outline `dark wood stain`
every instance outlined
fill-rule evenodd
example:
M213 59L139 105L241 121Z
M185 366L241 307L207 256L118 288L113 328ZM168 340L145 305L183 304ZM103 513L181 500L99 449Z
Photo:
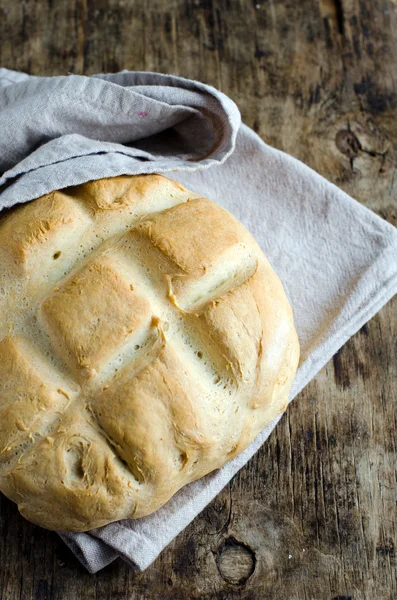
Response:
M335 375L335 381L337 385L343 389L350 388L350 375L348 370L344 368L342 357L342 350L339 350L333 357L333 363Z
M390 600L397 597L395 544L397 537L395 470L397 437L394 402L397 389L396 298L354 336L295 400L265 445L220 494L144 573L134 572L118 560L96 575L89 575L54 532L43 531L21 518L14 504L0 497L0 600L148 600L266 600ZM0 65L38 75L87 74L125 69L169 72L211 83L232 97L239 105L244 121L273 145L299 158L391 223L397 224L396 202L397 72L397 13L394 0L153 0L149 3L118 0L3 0L0 23Z
M340 35L344 36L345 32L344 21L344 9L342 0L334 0L335 4L336 19L338 32L340 33Z

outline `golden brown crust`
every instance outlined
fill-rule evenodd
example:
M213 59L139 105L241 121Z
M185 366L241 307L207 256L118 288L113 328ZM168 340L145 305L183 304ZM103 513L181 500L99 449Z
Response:
M52 258L51 250L56 242L62 246L68 232L84 227L85 221L84 212L65 195L61 192L53 192L41 198L40 202L36 202L20 207L9 215L0 225L0 251L3 259L7 256L11 257L12 261L26 271L29 267L37 269L38 263L42 258L47 249Z
M77 273L58 288L42 303L42 313L51 331L60 344L60 351L64 354L65 360L83 376L99 369L105 359L111 355L126 342L129 336L145 323L149 323L151 316L149 303L134 292L134 284L129 280L121 277L109 258L102 257L90 262Z
M145 503L138 503L134 516L142 516L151 512L170 497L170 481L183 485L183 472L188 471L195 460L204 456L206 450L212 447L216 441L210 422L200 405L200 389L189 390L189 382L183 372L183 366L174 355L170 348L164 347L154 360L133 377L128 366L115 383L103 392L93 406L99 422L119 455L128 465L135 477L141 484L153 486L157 491L151 499L145 498Z
M40 360L21 338L13 336L3 339L0 343L0 381L1 391L0 414L0 464L11 461L20 448L32 442L35 434L44 428L62 412L70 400L72 392L53 377L48 364Z
M291 310L280 282L247 230L225 210L158 175L104 179L48 195L11 212L0 221L0 314L0 489L15 501L27 519L51 529L85 531L118 519L145 516L163 505L178 489L222 465L245 448L276 414L284 411L300 353Z
M158 214L137 226L137 231L144 230L153 245L157 247L175 263L186 275L199 277L207 271L227 249L239 242L239 238L235 220L226 212L219 218L219 209L215 204L204 198L197 198Z
M88 523L94 522L98 527L112 520L123 518L127 509L129 514L134 512L137 489L133 489L134 483L117 462L111 449L104 439L85 417L74 412L67 416L51 435L42 439L28 450L17 464L2 477L2 487L5 494L18 503L20 512L32 522L51 529L63 529L63 524L67 522L67 530L86 530Z
M170 196L178 194L185 191L183 187L178 183L158 175L142 175L133 177L123 176L107 179L95 180L87 183L78 189L78 194L81 195L81 190L84 189L85 196L88 200L88 204L95 210L115 210L135 205L141 201L145 201L150 196L156 196L157 192L162 195L169 194Z

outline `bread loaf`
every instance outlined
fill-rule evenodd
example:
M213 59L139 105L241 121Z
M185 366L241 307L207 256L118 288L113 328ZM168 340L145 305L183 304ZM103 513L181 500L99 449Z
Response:
M179 488L219 468L243 450L274 417L285 409L298 361L299 349L292 312L280 282L250 234L228 211L161 176L150 175L99 180L47 195L0 215L0 490L18 504L20 512L31 521L52 530L85 531L120 519L146 516L165 504Z

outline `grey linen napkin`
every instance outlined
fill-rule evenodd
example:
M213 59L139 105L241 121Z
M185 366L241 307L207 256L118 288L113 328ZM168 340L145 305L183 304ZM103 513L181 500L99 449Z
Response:
M0 69L0 173L0 208L28 201L52 190L97 178L128 174L179 171L170 176L228 209L251 231L281 278L293 308L302 351L301 361L290 400L308 383L342 345L393 296L397 289L397 230L297 160L268 146L249 128L240 124L240 115L233 102L215 89L189 80L152 73L125 72L88 78L77 76L42 78ZM221 469L182 489L165 506L149 517L118 522L88 533L59 534L90 572L95 573L119 556L134 568L145 569L183 528L207 505L266 440L277 423L277 417L245 451Z

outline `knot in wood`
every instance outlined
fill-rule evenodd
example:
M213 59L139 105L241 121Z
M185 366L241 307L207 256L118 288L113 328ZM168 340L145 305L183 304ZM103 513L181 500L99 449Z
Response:
M335 141L337 147L340 152L346 155L350 158L355 158L358 154L362 147L360 142L356 135L351 131L347 129L344 129L337 132L336 136Z
M247 545L230 536L222 544L218 550L216 561L218 570L222 578L227 582L233 585L239 586L244 585L254 572L256 564L256 557L254 551Z

